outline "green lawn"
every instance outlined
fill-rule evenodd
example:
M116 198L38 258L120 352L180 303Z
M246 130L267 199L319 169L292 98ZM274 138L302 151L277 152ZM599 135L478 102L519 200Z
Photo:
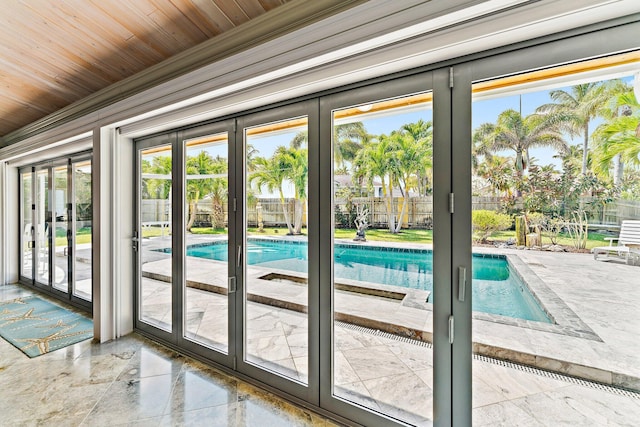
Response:
M403 229L400 233L396 234L389 233L387 229L369 229L365 232L367 241L396 242L400 243L405 242L430 244L433 240L433 230L411 229ZM246 231L251 235L272 236L285 236L288 231L286 227L281 227L277 228L265 228L261 234L257 228L250 228ZM589 238L587 241L587 249L608 244L608 242L603 239L610 236L608 235L597 233L589 233ZM489 238L489 242L505 242L510 238L515 238L515 231L499 231L492 234ZM210 234L214 235L227 234L228 229L192 228L191 234ZM334 235L338 239L353 239L355 236L355 229L336 229ZM155 237L161 235L161 229L158 227L149 227L143 229L143 237ZM573 247L573 242L567 234L560 234L558 237L558 244L568 247ZM551 240L547 235L543 233L542 244L551 244ZM307 234L306 227L302 232L303 236Z
M80 228L76 234L76 244L92 243L90 242L92 241L91 228ZM59 229L56 231L55 246L59 248L67 246L66 230Z

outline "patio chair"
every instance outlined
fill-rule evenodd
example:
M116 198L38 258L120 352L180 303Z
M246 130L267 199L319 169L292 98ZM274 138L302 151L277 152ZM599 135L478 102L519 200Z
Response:
M630 264L635 261L635 258L640 258L640 220L627 220L622 222L619 236L616 238L607 238L604 240L609 240L609 246L596 247L592 249L594 255L594 259L598 261L598 256L603 254L609 257L609 255L615 255L624 258L627 264ZM617 245L614 245L614 241L617 241Z

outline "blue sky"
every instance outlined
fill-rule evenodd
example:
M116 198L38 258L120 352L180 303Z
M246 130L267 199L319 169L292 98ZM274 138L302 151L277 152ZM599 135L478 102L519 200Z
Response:
M520 112L524 116L534 113L537 107L543 104L552 102L549 96L549 89L521 94L477 101L472 104L472 129L475 129L483 123L494 123L500 113L508 109L513 109ZM362 122L369 133L374 135L387 134L400 128L402 124L416 122L421 119L425 121L432 121L432 109L424 109L424 110L385 116L379 116L369 119L364 118ZM279 145L288 146L299 129L280 132L274 134L252 136L250 142L258 151L257 155L269 158ZM555 151L547 148L539 148L530 150L530 154L535 160L536 164L541 165L553 164L559 169L561 164L561 160L553 158ZM206 148L212 155L226 157L227 144L221 144ZM566 134L566 141L573 145L582 145L581 137L572 139ZM591 125L592 132L601 123L602 119L595 119ZM514 156L508 151L499 154L506 156ZM559 88L570 91L570 86ZM630 82L631 76L623 80Z

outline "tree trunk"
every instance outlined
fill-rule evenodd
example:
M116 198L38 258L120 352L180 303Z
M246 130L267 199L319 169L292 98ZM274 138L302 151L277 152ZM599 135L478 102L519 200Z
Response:
M288 212L288 208L285 203L285 199L282 190L280 190L280 197L281 205L283 209L283 212L285 220L288 230L288 234L294 234L294 231L292 226L291 223Z
M196 215L196 210L197 202L192 200L189 204L189 209L190 213L188 222L186 228L188 232L191 232L191 229L195 221Z
M622 181L624 165L621 159L621 155L617 154L613 159L613 181L614 185L620 185Z
M391 233L395 233L395 228L394 209L393 210L394 205L393 200L392 185L388 190L383 179L382 185L383 191L383 195L385 199L385 205L387 216L388 229Z
M213 229L218 229L224 227L224 213L222 200L216 197L212 198L212 206L211 225Z
M406 195L403 198L403 202L401 211L394 233L399 233L402 227L404 217L408 203L408 194L404 194Z
M294 202L294 234L298 235L301 234L302 225L303 209L303 204L300 200L296 198Z
M585 125L584 131L583 152L582 168L581 171L582 175L585 175L587 170L588 158L588 148L589 136L588 121Z

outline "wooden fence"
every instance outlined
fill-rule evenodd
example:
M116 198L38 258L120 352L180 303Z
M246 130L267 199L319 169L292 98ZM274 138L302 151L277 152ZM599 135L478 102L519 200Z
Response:
M619 200L601 206L589 204L592 200L584 197L583 202L589 205L589 222L595 224L619 225L623 220L632 219L640 219L640 201ZM265 227L281 227L286 226L282 206L279 199L258 199L248 205L247 214L248 227L258 227L258 212L256 208L258 204L261 208L262 221ZM433 197L410 197L403 221L403 228L431 228L433 221ZM368 222L372 228L387 228L387 216L386 199L377 197L360 197L351 199L352 206L367 206L369 210ZM166 200L144 200L142 207L142 222L170 221L170 203ZM194 226L199 227L211 227L212 202L204 200L198 203L198 212ZM472 197L472 209L500 210L502 205L500 197ZM400 215L403 199L399 198L394 198L392 211L395 218ZM285 199L285 204L290 220L293 221L294 213L294 199ZM338 199L335 204L343 215L343 219L348 216L347 207L347 201ZM228 208L226 203L223 207L225 226L228 222ZM302 221L306 227L306 214Z

